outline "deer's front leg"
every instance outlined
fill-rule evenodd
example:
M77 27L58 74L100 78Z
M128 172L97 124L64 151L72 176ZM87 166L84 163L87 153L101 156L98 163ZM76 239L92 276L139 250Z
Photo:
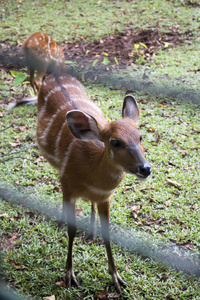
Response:
M105 243L108 259L109 272L111 275L112 276L115 287L118 293L121 293L121 289L120 285L127 285L127 284L119 275L116 269L112 253L110 243L109 221L109 216L110 202L108 201L97 205L99 206L98 207L98 211L100 216L101 226L102 235Z
M45 65L44 64L43 69L37 71L37 75L34 81L35 86L37 91L36 94L38 94L42 84L43 79L45 75L47 69L47 65Z
M93 202L91 205L91 214L90 227L89 232L86 238L86 239L90 239L92 240L96 238L96 214L95 205Z
M64 200L65 205L64 205L63 209L65 209L67 219L68 231L69 241L68 248L68 252L66 266L66 273L64 277L64 279L66 286L70 288L73 283L75 286L79 286L79 284L75 277L73 269L72 254L73 243L77 228L76 225L75 207L75 203L73 202L68 201Z
M34 91L35 95L37 95L37 91L35 86L35 82L34 75L35 69L31 67L30 68L30 83Z
M67 224L67 208L68 202L63 199L63 203L62 212L60 219L59 221L58 219L58 226L61 227L62 227L62 226Z

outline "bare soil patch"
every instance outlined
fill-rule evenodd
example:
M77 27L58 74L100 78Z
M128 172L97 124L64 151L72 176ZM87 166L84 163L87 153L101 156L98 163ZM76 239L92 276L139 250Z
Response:
M133 63L138 56L142 56L146 59L149 60L153 54L157 52L161 49L173 48L191 38L192 34L190 31L181 34L175 31L163 33L158 30L147 29L145 30L140 30L136 32L132 29L127 29L125 32L112 35L103 36L100 40L96 40L92 42L84 42L84 36L81 40L63 44L61 45L64 51L66 59L78 62L78 66L81 68L90 66L95 59L98 59L98 68L106 68L102 63L103 59L106 55L110 62L109 66L113 65L114 67L122 68ZM24 56L20 46L12 46L7 41L0 44L0 67L7 71L11 69L17 69L25 66ZM117 65L115 58L118 60L119 65Z
M101 58L105 57L104 53L108 54L108 59L112 62L116 61L113 59L116 57L118 61L121 66L133 63L138 56L143 56L146 60L150 59L153 54L157 52L162 48L166 49L175 47L186 40L190 39L192 33L188 31L188 32L181 34L175 31L164 33L152 29L140 30L136 32L132 29L127 29L125 32L107 36L103 37L99 40L94 41L85 43L83 38L79 41L72 43L63 44L62 46L66 57L69 57L73 59L83 59L93 60L100 57Z

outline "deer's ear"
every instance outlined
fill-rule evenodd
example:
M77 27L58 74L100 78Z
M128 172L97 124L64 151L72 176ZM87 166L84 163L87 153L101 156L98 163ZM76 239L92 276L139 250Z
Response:
M79 110L71 110L66 115L68 126L71 132L76 138L87 141L97 139L99 139L99 134L100 130L97 122L95 118L94 118L90 115Z
M126 95L126 98L125 96L122 110L122 117L125 118L130 118L134 120L135 121L137 121L139 116L139 109L137 103L135 99L132 95Z

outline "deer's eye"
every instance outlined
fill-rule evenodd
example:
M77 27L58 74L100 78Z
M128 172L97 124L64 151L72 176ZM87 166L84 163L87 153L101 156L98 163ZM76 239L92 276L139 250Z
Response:
M120 141L116 140L111 140L111 144L114 148L118 148L122 146L122 143Z
M140 137L140 143L141 143L143 139L142 134Z

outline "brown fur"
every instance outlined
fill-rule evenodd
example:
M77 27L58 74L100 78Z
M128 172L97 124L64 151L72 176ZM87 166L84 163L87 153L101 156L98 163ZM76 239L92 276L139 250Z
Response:
M44 33L39 32L31 34L22 44L22 47L24 51L27 66L30 71L30 82L36 94L38 92L41 86L45 73L60 72L61 70L66 68L64 62L65 64L65 59L64 54L62 48L58 45L56 43L51 37ZM37 75L34 79L34 73L37 69Z
M102 233L104 238L108 256L109 266L109 271L112 276L117 292L121 291L120 284L126 284L121 278L117 272L112 255L109 238L109 217L110 197L115 188L119 185L125 173L126 172L134 174L141 179L147 178L151 172L151 168L144 158L144 151L143 146L140 140L141 136L136 122L139 115L139 110L133 97L130 95L125 98L123 108L123 119L108 123L99 108L91 101L87 97L84 89L81 83L71 76L60 76L59 79L63 87L67 89L68 99L52 74L44 80L39 94L38 101L38 115L37 136L38 144L43 154L51 164L59 170L60 174L60 180L63 192L63 205L62 222L67 220L68 224L69 243L65 282L69 287L73 281L77 286L78 284L74 274L72 264L72 246L74 237L76 232L75 209L75 199L80 197L92 203L91 235L94 235L95 211L95 205L97 205L99 214L101 219ZM120 143L119 147L115 145L116 141Z

